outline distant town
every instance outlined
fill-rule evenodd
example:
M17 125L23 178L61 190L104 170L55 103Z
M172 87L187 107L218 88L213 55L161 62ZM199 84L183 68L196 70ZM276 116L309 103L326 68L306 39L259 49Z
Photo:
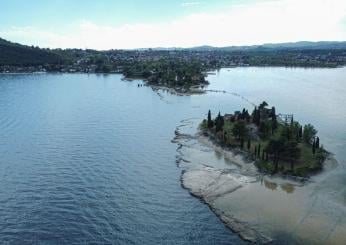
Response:
M44 72L83 73L121 73L127 78L137 78L144 79L152 84L173 87L183 87L187 89L193 86L203 86L208 83L205 79L207 71L228 67L253 66L274 66L297 67L323 67L334 68L346 65L346 42L321 42L317 43L303 42L297 43L239 47L232 47L218 48L206 46L186 49L175 48L167 49L162 48L152 49L126 50L114 50L104 51L73 49L43 49L12 43L0 38L0 73L21 73Z

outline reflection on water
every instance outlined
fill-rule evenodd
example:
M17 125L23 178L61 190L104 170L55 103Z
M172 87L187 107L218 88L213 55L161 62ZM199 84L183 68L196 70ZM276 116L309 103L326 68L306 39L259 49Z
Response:
M293 184L288 183L280 185L281 189L287 193L290 194L294 192L295 188Z
M264 186L269 189L272 190L276 190L278 186L275 182L271 182L266 180L264 180Z
M266 177L261 177L261 185L270 190L274 191L278 190L278 186L280 186L281 190L289 194L293 193L295 191L295 187L294 184L290 183L286 183L280 184L280 185L275 182L270 181L266 179L264 178Z

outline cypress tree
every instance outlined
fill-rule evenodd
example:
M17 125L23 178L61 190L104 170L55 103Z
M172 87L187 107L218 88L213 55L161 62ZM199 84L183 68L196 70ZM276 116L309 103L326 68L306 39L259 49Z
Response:
M275 107L273 107L272 110L272 134L274 134L275 130L276 130L278 125L277 124L277 118L275 112Z
M209 109L208 114L207 124L208 128L212 128L213 124L212 126L213 122L212 124L211 113L211 112Z
M251 140L249 138L247 144L247 149L250 150L251 146Z
M259 126L260 124L260 112L261 111L257 110L256 121L256 125Z
M241 138L241 149L245 148L244 147L244 140L245 139Z
M262 159L264 162L265 156L265 150L263 148L262 153Z
M241 114L241 119L245 119L246 115L246 111L244 107Z
M273 106L271 110L271 113L272 119L276 118L276 110L274 106Z
M260 123L260 110L255 107L253 114L253 123L257 125L258 127Z
M258 157L259 158L260 158L261 150L261 144L259 144L258 149L258 153L257 151Z
M299 133L299 138L302 138L303 134L303 128L304 127L300 126Z
M315 154L316 150L316 143L315 138L312 145L312 153Z
M254 154L255 156L255 160L257 157L257 146L255 146Z
M220 113L220 111L216 119L215 120L216 132L222 131L224 124L224 120Z
M252 122L256 124L257 108L256 106L253 112L253 115Z
M316 139L316 149L319 149L320 147L320 140L318 136Z

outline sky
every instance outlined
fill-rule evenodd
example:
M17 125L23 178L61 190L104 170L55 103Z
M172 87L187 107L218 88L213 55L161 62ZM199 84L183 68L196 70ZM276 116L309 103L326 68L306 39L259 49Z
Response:
M207 45L221 47L225 46L304 41L346 41L346 0L171 0L167 1L157 0L39 0L32 1L21 0L0 0L0 37L15 42L30 45L53 48L89 48L101 50L165 47L189 47Z

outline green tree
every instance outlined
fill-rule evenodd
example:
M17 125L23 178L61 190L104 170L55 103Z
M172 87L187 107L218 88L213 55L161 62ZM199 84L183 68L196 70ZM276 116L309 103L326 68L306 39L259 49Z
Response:
M240 146L242 150L244 147L244 138L241 138L240 142Z
M239 140L246 137L248 133L248 131L244 121L237 121L234 125L232 129L232 134Z
M316 141L314 137L312 145L312 152L315 156L316 150Z
M222 131L223 129L224 123L224 119L222 115L221 117L220 111L216 119L215 118L215 122L216 132Z
M263 135L263 137L268 137L270 136L271 128L271 123L268 121L262 121L261 123L260 121L259 130Z
M316 144L315 142L316 149L319 149L320 147L320 141L319 137L316 137Z
M305 143L311 144L313 140L317 133L317 131L314 127L313 125L309 124L308 124L304 126L303 137Z
M253 117L253 123L257 125L258 127L260 123L260 110L255 107L255 108L252 115Z
M302 138L303 136L303 128L304 127L300 126L299 131L299 138Z
M275 107L272 107L271 113L273 114L271 114L272 120L272 133L273 135L278 126L277 120L276 111Z
M278 170L278 166L280 157L280 154L284 151L285 147L285 141L281 138L277 139L271 139L268 144L267 149L268 152L273 155L274 170L275 174Z
M285 143L285 146L283 151L281 155L281 157L291 163L291 170L294 171L294 165L301 155L301 151L299 147L298 146L298 142L294 141L289 141Z
M281 133L281 136L285 138L285 139L289 141L290 139L291 141L292 136L292 132L291 127L289 127L286 123L284 127L284 128Z
M213 123L211 117L211 111L209 110L208 112L207 125L209 129L213 127Z

